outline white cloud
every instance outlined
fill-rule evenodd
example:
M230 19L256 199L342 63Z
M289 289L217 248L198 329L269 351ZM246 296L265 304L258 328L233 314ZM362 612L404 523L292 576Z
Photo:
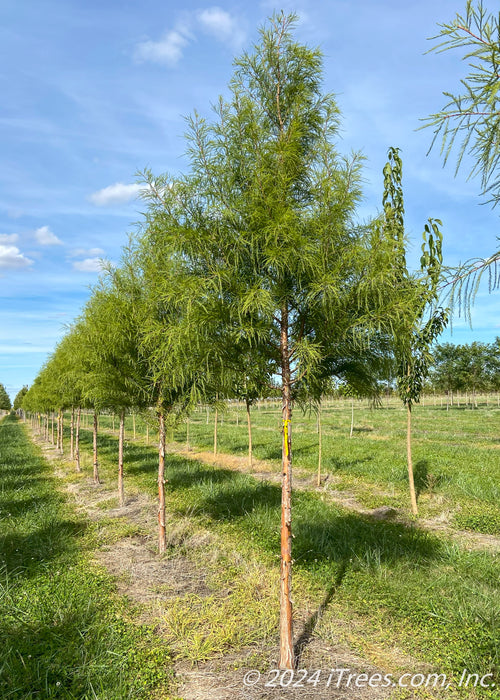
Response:
M16 243L20 237L16 234L0 234L0 244L4 244L6 245Z
M48 226L43 226L35 230L35 237L38 243L42 245L62 245L62 241L52 232Z
M197 17L199 23L205 32L215 37L216 39L225 43L229 43L233 46L238 47L244 42L245 34L234 17L220 7L215 6L198 12Z
M181 31L175 29L166 33L164 37L158 41L153 41L149 40L138 44L135 51L135 58L140 61L146 61L173 66L180 60L183 54L183 50L189 41L186 35Z
M151 62L171 66L176 65L183 56L184 50L189 43L196 40L196 30L200 30L234 49L239 49L245 39L245 33L241 27L239 21L228 12L217 6L206 8L187 13L183 13L182 20L178 20L172 29L166 32L164 36L159 41L147 40L137 44L134 53L135 59L141 62Z
M84 249L84 248L73 249L69 254L69 257L89 257L104 256L105 252L103 249L99 248Z
M92 258L86 258L81 261L76 261L72 264L74 269L80 272L100 272L102 269L102 260L97 257Z
M138 184L130 184L116 183L93 193L89 196L89 200L94 204L98 206L108 206L125 203L137 197L142 188L142 186Z
M16 246L0 244L0 269L16 269L26 267L34 263L32 260L24 256Z

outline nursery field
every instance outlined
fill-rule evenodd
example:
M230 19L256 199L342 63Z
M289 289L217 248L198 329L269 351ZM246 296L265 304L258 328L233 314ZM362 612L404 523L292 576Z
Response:
M348 667L394 673L447 674L448 686L385 689L385 694L359 692L355 697L500 697L492 679L498 675L500 614L498 541L499 410L493 405L476 410L428 406L415 410L415 457L421 521L410 518L405 462L405 413L396 405L378 410L354 405L354 430L350 438L351 407L348 403L322 407L323 466L321 487L316 486L318 435L316 417L296 411L293 422L296 487L294 498L294 596L299 663L302 668ZM280 489L278 484L280 439L278 406L264 405L252 410L254 457L253 471L246 464L247 439L245 411L219 413L217 456L213 455L214 411L200 410L189 422L190 452L186 448L186 424L175 431L166 460L168 531L167 562L189 561L191 585L177 590L170 579L154 584L163 594L160 613L162 634L172 653L180 679L194 664L197 687L220 670L223 686L212 697L225 698L222 688L233 687L232 697L286 697L282 695L237 694L234 690L249 668L263 673L276 665L277 652ZM141 420L129 416L125 454L126 493L133 504L139 493L155 498L157 459L154 431ZM117 446L110 416L100 416L99 450L102 485L86 490L101 493L98 509L125 518L127 509L118 509L115 493ZM91 431L82 431L84 476L67 473L77 483L90 479L91 467ZM458 684L463 673L487 677L486 687ZM138 531L155 548L154 521L148 533L142 522ZM185 698L200 698L188 683ZM380 506L392 507L380 516ZM124 576L122 567L113 571Z
M413 459L420 514L424 517L438 517L456 527L489 534L500 534L500 412L496 397L482 398L478 409L466 408L463 399L460 406L447 407L441 398L413 407ZM406 461L406 412L397 400L384 401L383 407L373 408L365 401L354 401L354 412L350 400L338 400L324 403L321 413L321 478L326 488L354 493L359 503L368 508L387 506L409 511L408 481ZM263 402L251 410L253 456L256 460L255 471L269 469L278 476L281 462L281 412L278 403ZM295 409L293 424L293 457L295 473L314 485L317 476L319 439L317 413ZM241 456L248 454L248 434L245 407L232 405L223 412L218 411L217 452ZM170 435L185 450L188 437L190 447L213 453L214 439L214 410L203 407L191 416L188 427L185 422ZM146 425L141 416L126 418L126 435L136 438L146 440ZM118 424L109 416L101 415L100 426L108 431ZM153 427L148 428L150 442L157 440Z

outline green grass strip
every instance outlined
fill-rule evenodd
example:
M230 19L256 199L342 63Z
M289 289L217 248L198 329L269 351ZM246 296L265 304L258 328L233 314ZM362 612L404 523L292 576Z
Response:
M293 520L295 573L295 599L298 604L309 596L328 602L330 613L347 620L355 619L361 624L364 635L389 658L391 649L399 647L414 658L432 664L435 669L459 677L465 667L473 673L498 675L500 664L500 599L498 587L498 557L486 551L468 552L444 538L419 529L396 523L376 521L323 501L320 494L297 491L294 495ZM280 487L231 470L216 468L172 454L167 454L167 506L170 512L193 520L225 537L227 547L276 568L279 549ZM125 453L127 482L153 495L156 487L157 456L154 448L128 443ZM105 479L109 484L116 478L117 442L112 436L100 434L99 451ZM328 637L328 615L323 616L326 638L335 644L337 632L333 629ZM498 697L495 690L476 690L478 697ZM90 448L90 432L82 436L82 444Z
M154 634L153 629L134 624L133 611L125 601L114 593L112 580L104 570L90 563L92 550L95 546L95 528L66 503L65 498L57 492L50 467L28 440L22 427L13 416L0 422L0 698L17 700L47 698L117 700L153 697L153 690L160 685L165 691L172 676L171 663L166 647Z

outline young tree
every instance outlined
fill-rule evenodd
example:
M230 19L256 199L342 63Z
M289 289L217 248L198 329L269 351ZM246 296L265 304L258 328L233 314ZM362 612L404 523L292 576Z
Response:
M187 343L188 351L207 352L202 367L222 366L236 341L268 368L277 366L282 402L282 453L280 667L294 667L291 585L292 410L294 385L302 379L323 372L326 359L336 356L339 343L362 346L369 337L368 327L379 327L383 296L387 315L396 308L391 298L392 276L388 246L382 246L376 257L371 255L370 233L354 224L355 207L360 198L360 158L340 159L333 142L338 132L339 112L332 95L322 95L321 53L294 42L291 32L295 17L280 14L261 33L261 42L235 62L236 70L230 85L232 95L228 103L220 97L213 125L196 114L189 122L189 152L192 169L188 175L175 179L146 172L150 250L165 250L178 264L177 296L185 299L185 317L198 334Z
M412 454L412 405L419 401L432 359L430 348L447 324L447 311L435 307L438 297L438 285L440 281L442 258L441 247L442 235L437 225L442 222L430 219L424 230L420 274L412 276L407 269L404 236L404 204L402 184L402 163L398 150L390 147L388 162L384 169L384 194L383 198L384 216L380 223L387 231L394 244L394 266L397 273L397 285L406 299L412 299L407 311L399 324L395 326L394 341L395 356L398 367L398 388L400 396L407 409L407 464L412 513L417 516L418 510L414 481Z
M134 289L126 269L110 268L95 287L83 313L83 344L89 369L85 385L85 395L98 410L109 409L118 412L120 421L118 453L118 495L120 507L125 504L124 487L124 425L126 412L134 408L147 406L149 401L146 363L140 354L139 345L139 333L135 319L136 315Z
M127 306L131 314L128 321L128 333L136 339L139 360L141 364L141 386L144 390L147 402L154 410L157 420L159 438L158 449L158 547L160 555L166 552L165 463L167 432L183 420L200 397L199 388L204 382L211 387L208 367L202 367L193 344L193 339L200 343L204 330L191 323L187 316L183 294L190 295L183 286L186 282L178 272L179 264L170 248L156 245L156 235L154 226L147 226L134 246L126 250L120 272L120 292L127 300Z

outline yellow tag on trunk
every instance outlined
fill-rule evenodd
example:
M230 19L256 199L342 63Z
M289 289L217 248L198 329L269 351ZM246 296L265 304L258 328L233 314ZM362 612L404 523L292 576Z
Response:
M285 449L285 453L287 457L289 456L288 441L288 424L292 423L291 422L290 419L284 419L283 421L284 433Z

